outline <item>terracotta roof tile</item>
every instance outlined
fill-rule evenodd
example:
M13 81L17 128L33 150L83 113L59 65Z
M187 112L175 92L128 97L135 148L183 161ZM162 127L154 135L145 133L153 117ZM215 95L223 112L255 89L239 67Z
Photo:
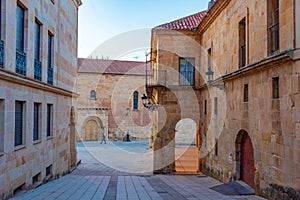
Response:
M206 15L207 13L207 11L201 11L201 12L185 17L171 22L160 25L154 28L154 30L162 29L177 30L192 30L196 29Z
M141 75L145 75L145 62L128 61L112 60L106 60L92 59L78 58L78 73L90 73L111 74L122 74ZM150 64L148 64L148 69L150 69Z

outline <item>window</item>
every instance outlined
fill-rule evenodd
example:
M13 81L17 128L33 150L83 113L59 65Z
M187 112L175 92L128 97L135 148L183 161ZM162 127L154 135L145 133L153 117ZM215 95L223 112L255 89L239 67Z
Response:
M47 137L48 137L52 136L52 132L53 120L53 105L51 104L47 104L47 132L46 130Z
M53 52L53 33L52 35L49 31L48 36L48 70L47 79L47 83L53 85L53 56L52 58Z
M273 78L272 79L272 95L273 99L278 99L279 97L279 77L275 77Z
M136 90L133 94L133 110L138 110L138 93Z
M33 123L34 123L33 128L33 141L39 140L40 138L40 129L41 125L40 114L41 113L40 110L41 104L39 103L34 103L34 108Z
M244 87L244 102L248 102L249 98L249 93L248 84L245 84Z
M193 58L180 58L180 85L194 85L194 73L195 59Z
M95 90L91 90L93 91L90 91L90 99L96 99L96 94Z
M40 46L41 40L40 42L41 34L41 27L40 23L36 20L35 22L34 29L34 79L42 81L41 80L41 69L40 52Z
M20 101L16 101L15 104L15 146L23 145L24 144L23 139L24 141L24 137L25 125L25 102Z
M4 43L1 39L2 24L5 24L3 23L2 22L2 1L0 1L0 68L4 68Z
M4 122L5 117L4 102L4 100L0 99L0 152L4 152L4 130L5 120Z
M215 156L218 156L218 139L215 139Z
M211 68L212 66L212 52L210 47L207 51L207 64L208 68Z
M26 76L26 55L24 52L24 34L25 10L19 5L17 5L16 16L16 73Z
M246 22L245 18L242 18L244 19L239 22L239 67L241 68L245 66L246 64Z
M46 176L48 176L52 175L52 165L48 165L50 166L46 167Z
M214 99L214 114L217 115L218 113L218 99L216 96Z
M280 42L279 39L280 35L279 20L279 0L268 0L268 31L269 49L269 54L273 54L279 51L279 46Z
M204 103L204 114L207 115L207 100L205 100Z
M36 175L32 177L32 184L34 184L40 180L41 174L42 173L40 173L36 174Z

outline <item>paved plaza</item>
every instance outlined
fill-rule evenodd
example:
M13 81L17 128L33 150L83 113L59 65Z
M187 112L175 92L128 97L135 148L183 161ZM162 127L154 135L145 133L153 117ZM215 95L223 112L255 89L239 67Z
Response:
M151 200L169 200L173 199L184 200L194 200L198 199L213 200L217 199L222 200L238 199L253 200L262 198L253 195L245 196L225 196L209 188L223 184L212 178L202 175L154 175L151 173L152 165L152 152L148 148L148 142L132 142L128 143L120 142L116 142L104 144L97 142L77 143L78 154L78 158L81 159L81 164L70 174L39 187L33 190L21 192L11 199L19 200L27 200L31 199L35 200L44 199L49 200L56 199L67 200L84 199L127 200Z

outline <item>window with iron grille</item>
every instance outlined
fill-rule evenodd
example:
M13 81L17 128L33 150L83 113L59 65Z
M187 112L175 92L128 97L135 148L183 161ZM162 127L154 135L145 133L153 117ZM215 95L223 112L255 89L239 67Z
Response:
M24 52L24 32L25 16L25 12L24 8L19 5L17 5L16 16L16 73L26 76L26 55Z
M133 110L138 110L138 93L136 90L133 94Z
M195 70L194 68L195 64L195 59L193 58L180 58L180 85L184 86L188 86L189 85L193 86L195 81L194 82Z
M52 35L49 31L48 36L48 70L47 79L47 83L53 85L53 33Z
M279 7L279 0L268 0L268 31L269 49L269 54L273 54L279 51L280 45L280 36L279 17L280 12Z
M0 68L4 68L4 42L1 38L2 38L1 36L2 26L3 22L2 24L2 1L0 1L0 64Z
M33 123L34 123L33 126L33 141L35 141L40 139L40 133L39 135L40 129L40 110L41 104L39 103L34 103L34 108Z
M4 102L4 100L2 99L0 99L0 152L4 152L4 130L5 120L4 122L5 117Z
M42 68L40 58L40 52L41 34L41 25L36 19L34 27L34 78L41 81L42 72L41 70Z
M246 64L246 48L247 50L246 43L246 20L244 17L239 23L239 67L241 68L245 66Z
M244 102L248 102L249 100L249 91L248 84L245 84L244 87Z
M24 135L25 127L25 102L20 101L16 101L15 104L15 146L18 146L23 144Z
M272 95L273 99L278 99L279 97L279 77L275 77L273 78L272 79Z
M53 127L52 129L53 123L53 105L51 104L47 104L47 129L46 134L47 132L47 137L53 136L52 135L52 131Z

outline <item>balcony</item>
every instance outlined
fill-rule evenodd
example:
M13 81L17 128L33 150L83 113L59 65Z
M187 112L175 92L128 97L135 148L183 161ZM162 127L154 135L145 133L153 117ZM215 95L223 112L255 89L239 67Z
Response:
M42 70L41 66L41 62L39 60L35 59L34 60L34 79L41 81Z
M166 79L167 73L167 71L165 70L157 70L151 71L153 70L147 70L146 78L146 82L147 86L166 86L166 82L167 78Z
M271 54L273 54L279 51L279 42L280 44L279 37L280 31L279 27L279 23L277 23L275 24L270 27L269 28L269 40L270 50Z
M24 52L20 51L17 48L16 53L16 73L20 74L21 75L26 76L26 54Z
M48 68L47 79L47 83L53 85L53 68Z
M0 40L0 68L4 68L4 41Z
M147 72L146 79L146 83L148 87L154 87L181 86L194 86L195 82L195 75L193 71L184 71L180 72L180 73L173 70L169 71L165 70L153 70L155 71L148 70Z

